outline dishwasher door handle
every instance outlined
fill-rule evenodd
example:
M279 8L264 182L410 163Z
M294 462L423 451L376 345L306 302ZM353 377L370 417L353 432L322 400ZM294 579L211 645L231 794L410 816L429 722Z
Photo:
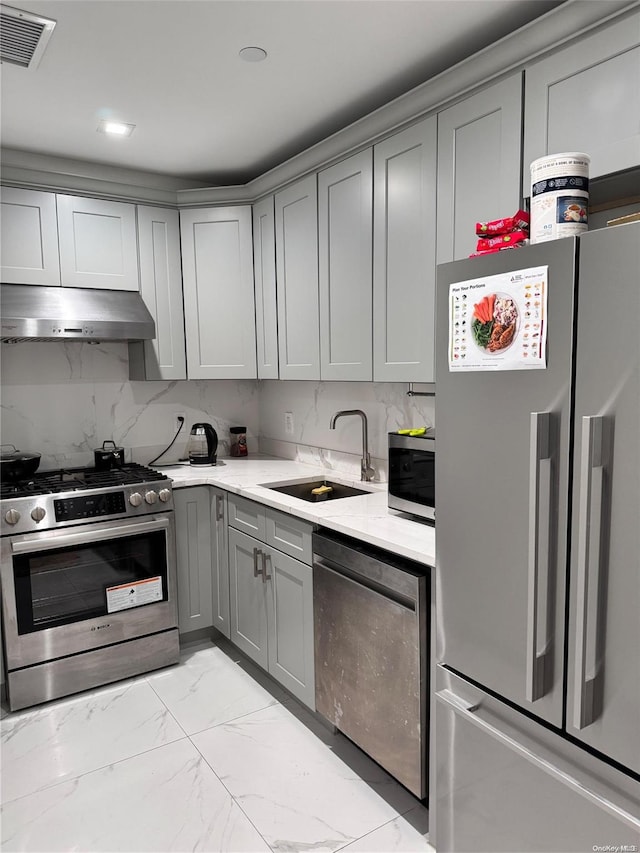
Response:
M341 566L327 561L323 558L314 555L314 567L331 572L341 577L365 588L380 596L380 598L389 600L402 607L413 612L417 610L419 595L419 582L422 578L415 578L415 594L411 595L403 593L396 589L392 589L375 579L364 575L345 566Z

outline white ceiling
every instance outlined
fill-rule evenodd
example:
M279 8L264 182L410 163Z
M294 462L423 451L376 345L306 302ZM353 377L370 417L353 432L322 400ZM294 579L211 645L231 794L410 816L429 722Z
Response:
M8 4L58 22L38 68L29 71L7 63L2 66L1 142L5 148L68 157L195 180L206 186L245 183L559 4L563 0L22 0ZM123 140L95 132L100 118L112 118L137 125L132 137ZM244 63L237 54L244 46L260 46L269 53L261 63Z

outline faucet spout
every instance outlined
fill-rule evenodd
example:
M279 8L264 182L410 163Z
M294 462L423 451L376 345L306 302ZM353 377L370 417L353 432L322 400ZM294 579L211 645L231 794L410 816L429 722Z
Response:
M371 465L370 454L368 448L368 430L367 415L361 410L355 408L350 410L342 410L337 412L331 417L330 424L330 429L334 429L338 418L345 416L357 415L361 418L362 424L362 447L361 470L361 481L369 482L373 479L375 472Z

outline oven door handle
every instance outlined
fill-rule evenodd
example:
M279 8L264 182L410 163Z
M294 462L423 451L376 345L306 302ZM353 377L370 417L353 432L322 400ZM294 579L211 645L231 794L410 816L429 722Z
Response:
M100 541L109 540L161 530L169 528L169 516L161 516L147 520L143 520L96 529L97 525L88 527L80 531L68 532L55 530L54 535L44 536L35 540L34 536L26 536L12 540L11 549L13 554L30 553L85 544L90 544Z

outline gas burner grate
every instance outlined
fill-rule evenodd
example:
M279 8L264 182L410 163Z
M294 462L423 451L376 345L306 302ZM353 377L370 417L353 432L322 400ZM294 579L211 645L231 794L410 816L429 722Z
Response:
M99 471L94 468L63 469L36 473L31 478L14 482L3 482L0 486L0 499L59 493L70 491L116 487L166 479L165 475L158 471L136 463L129 463L121 468L104 471Z

